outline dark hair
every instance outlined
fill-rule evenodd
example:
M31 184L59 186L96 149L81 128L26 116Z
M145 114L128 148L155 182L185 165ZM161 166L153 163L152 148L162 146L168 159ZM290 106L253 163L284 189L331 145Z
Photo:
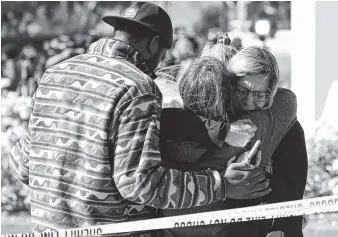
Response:
M232 116L232 95L231 80L232 74L228 71L223 63L217 59L212 57L202 57L194 60L191 64L189 68L180 80L179 85L179 91L183 101L184 107L188 110L198 115L208 118L220 121L224 121L227 120L227 115Z
M230 60L238 51L234 47L230 45L231 41L228 35L226 34L219 34L217 39L217 43L213 45L208 42L205 45L201 53L201 57L206 57L204 56L210 57L214 57L220 60L221 61L226 65Z
M123 26L117 27L115 27L114 36L115 37L121 37L121 36L127 39L129 43L135 43L147 38L150 39L159 34L151 30L146 27L141 26L135 23L128 23ZM160 46L164 46L163 42L160 37L159 42Z

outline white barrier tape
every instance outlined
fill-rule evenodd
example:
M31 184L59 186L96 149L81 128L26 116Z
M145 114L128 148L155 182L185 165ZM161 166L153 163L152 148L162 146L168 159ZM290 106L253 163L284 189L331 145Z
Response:
M114 234L118 233L139 231L163 229L172 228L194 226L200 226L213 224L230 223L246 221L297 216L305 214L309 215L319 213L338 212L338 195L332 196L285 202L234 209L183 215L159 218L128 222L110 224L97 226L93 227L62 230L38 233L33 233L13 234L3 235L0 237L71 237L88 236L106 234Z

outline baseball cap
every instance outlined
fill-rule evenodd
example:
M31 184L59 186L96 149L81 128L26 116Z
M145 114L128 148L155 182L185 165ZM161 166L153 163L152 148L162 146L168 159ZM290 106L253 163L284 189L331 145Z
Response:
M123 12L122 16L104 16L102 19L104 22L114 27L117 27L125 25L129 23L135 23L141 27L145 27L155 33L159 35L161 41L164 47L171 48L173 39L173 31L172 24L171 20L169 16L162 8L155 4L147 2L134 2Z

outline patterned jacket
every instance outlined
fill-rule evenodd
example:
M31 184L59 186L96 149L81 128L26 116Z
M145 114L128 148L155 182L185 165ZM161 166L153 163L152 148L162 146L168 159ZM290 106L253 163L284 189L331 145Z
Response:
M33 97L31 115L26 136L19 141L11 151L10 166L18 179L29 186L31 190L31 219L33 231L44 231L65 228L72 228L151 218L156 216L155 208L185 208L210 204L225 197L225 182L219 172L210 170L198 172L184 172L160 166L159 135L162 95L154 81L154 73L149 69L139 53L132 47L122 42L111 39L103 38L92 44L87 53L74 57L49 68L40 79L38 88ZM117 236L129 235L125 233Z

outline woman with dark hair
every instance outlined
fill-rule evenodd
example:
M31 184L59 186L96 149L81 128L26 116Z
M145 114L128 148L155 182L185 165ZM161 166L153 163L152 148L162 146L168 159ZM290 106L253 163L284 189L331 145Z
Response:
M220 61L214 57L201 57L193 62L179 82L179 89L184 105L184 109L175 108L163 109L161 117L161 127L160 142L163 161L163 166L188 171L202 170L208 168L219 170L232 169L247 155L246 150L251 148L256 140L263 140L262 153L257 154L262 157L262 162L266 167L258 167L262 171L254 182L249 182L244 186L237 186L229 182L228 187L236 186L239 191L239 196L229 197L223 202L217 202L207 206L180 210L160 210L162 216L168 216L241 207L255 205L265 202L264 195L254 195L260 192L250 190L261 183L269 184L264 169L269 165L271 156L282 137L278 134L286 130L293 124L296 117L296 97L291 91L282 91L276 98L275 105L268 110L253 111L239 118L243 120L234 121L239 117L233 112L232 99L233 99L231 82L237 79L225 66L224 60ZM164 236L241 236L245 237L252 236L261 236L259 223L255 222L245 222L246 228L240 228L235 224L224 224L208 226L179 228L164 230ZM248 134L253 134L257 125L257 132L251 142L247 145L238 141L248 138L239 137L241 129ZM265 92L261 94L254 92L255 97L265 96ZM250 189L249 196L243 194ZM245 169L253 169L249 164ZM224 47L232 47L224 44Z

